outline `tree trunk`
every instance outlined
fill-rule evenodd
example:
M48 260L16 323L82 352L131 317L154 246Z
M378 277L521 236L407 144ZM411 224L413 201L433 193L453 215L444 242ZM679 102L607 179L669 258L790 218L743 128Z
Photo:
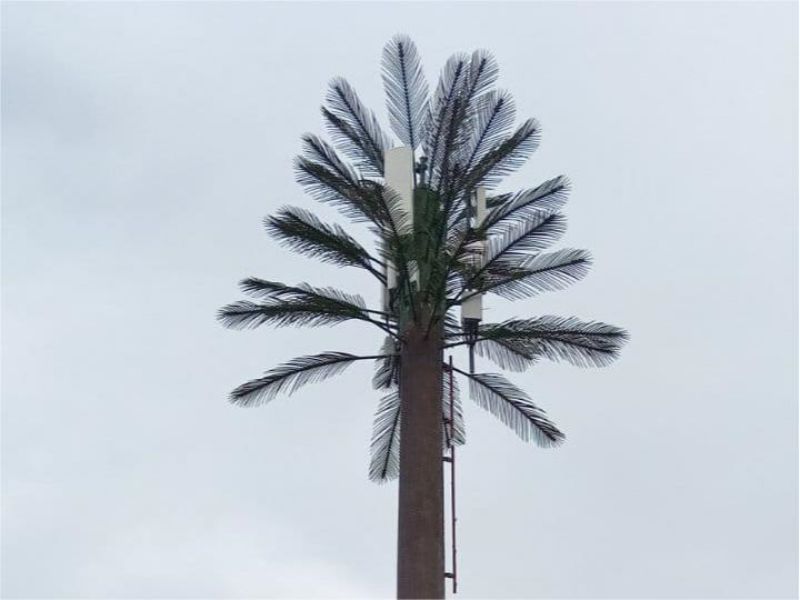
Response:
M398 598L444 598L444 549L442 445L443 441L442 404L442 366L441 331L436 327L426 339L420 327L411 327L405 333L405 340L401 351L400 376L401 415L398 536L398 563L397 592Z

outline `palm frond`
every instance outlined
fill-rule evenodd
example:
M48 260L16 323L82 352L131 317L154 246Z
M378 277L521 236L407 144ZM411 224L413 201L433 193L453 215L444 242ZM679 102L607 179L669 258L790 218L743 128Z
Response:
M350 84L344 78L335 78L330 84L327 99L328 106L322 109L329 133L336 144L349 158L355 162L365 176L383 176L384 151L392 146L388 135L384 133L374 113L364 107L357 94Z
M295 358L265 373L263 377L252 380L239 386L231 392L230 401L234 404L247 407L259 405L271 400L279 393L284 392L290 395L304 385L325 380L341 372L355 361L373 359L377 356L358 356L341 352L326 352L319 354Z
M519 266L508 266L514 259L495 264L484 270L475 286L480 293L491 292L509 300L525 299L543 292L563 289L569 285L582 279L588 274L592 261L591 256L586 250L572 249L563 249L550 253L536 254L519 260Z
M381 349L382 357L376 360L375 367L375 371L372 382L374 389L388 389L399 386L400 350L399 342L391 337L387 337L384 341L383 345Z
M501 375L492 373L472 374L455 369L470 380L470 394L479 405L494 415L513 430L521 438L526 441L534 440L540 447L550 447L559 445L566 437L547 417L544 411L534 405L526 393L512 384Z
M559 176L531 189L523 190L494 197L492 201L494 206L488 214L482 226L482 230L490 232L494 229L506 226L510 224L523 222L544 212L554 212L558 210L565 204L570 188L570 181L565 176Z
M475 350L479 356L485 357L494 362L503 369L519 372L524 371L535 363L538 357L527 345L514 339L487 339L480 339L474 346Z
M370 446L371 456L369 471L370 480L380 483L384 483L394 479L399 475L399 463L401 423L401 404L399 391L395 389L380 400L374 419L372 437ZM453 443L457 445L464 445L466 438L463 411L460 399L457 380L453 379ZM443 418L448 420L450 416L450 383L449 378L446 374L443 378L442 404ZM447 444L446 434L442 444Z
M234 329L254 328L264 324L271 324L277 326L309 326L332 325L348 320L360 320L376 323L369 316L364 301L360 296L343 292L334 288L315 288L306 284L291 286L282 283L254 278L249 278L242 281L240 285L243 291L255 297L265 298L266 302L239 301L225 306L218 311L218 319L224 326Z
M294 162L296 181L315 199L323 203L330 204L339 210L342 214L355 222L376 222L378 209L376 205L376 199L369 189L359 181L345 177L325 164L311 160L305 157L297 157Z
M393 130L403 144L408 146L414 151L420 143L423 124L425 118L428 99L428 86L423 73L420 57L414 44L406 35L397 35L384 47L382 63L382 73L390 121Z
M459 53L450 57L441 72L436 92L429 105L424 129L423 150L428 160L428 185L435 185L434 174L438 174L440 165L443 140L447 125L453 117L454 102L465 80L469 66L469 57L463 53Z
M381 398L374 418L373 431L370 447L371 458L369 468L369 479L378 483L384 483L396 478L399 474L400 458L401 405L399 391L395 390Z
M480 340L512 341L525 347L532 355L544 357L554 361L565 361L581 367L605 367L617 358L621 349L629 339L629 334L624 329L611 325L594 321L582 321L574 317L562 317L546 315L537 318L521 320L517 319L508 320L498 324L485 324L481 326L479 336Z
M323 165L340 178L355 185L361 178L358 172L349 164L344 161L337 153L335 149L322 139L315 135L308 133L302 136L302 150L306 158L310 161Z
M466 441L466 434L465 423L460 395L460 391L457 378L453 377L452 381L453 403L453 419L452 440L454 445L463 445ZM447 422L450 418L450 377L448 371L450 365L444 364L443 367L444 371L442 380L443 382L442 399L443 411L443 417ZM445 444L448 436L445 433Z
M472 164L472 153L475 141L474 134L479 117L478 112L480 102L483 96L496 81L499 71L498 66L493 56L487 50L476 50L471 56L468 68L468 72L458 98L458 105L454 121L455 131L451 138L451 148L448 153L451 159L442 168L448 184L445 188L448 196L464 189L458 186L459 179L468 171Z
M496 81L499 74L499 67L493 55L487 50L480 49L473 52L471 56L467 89L465 96L470 103L489 89Z
M496 80L498 72L496 61L488 52L479 49L470 57L462 53L456 54L449 59L441 75L437 92L430 110L424 150L429 160L428 185L442 192L449 207L458 199L450 197L450 189L453 181L464 173L474 148L474 124L476 120L476 106L484 93Z
M496 234L487 238L486 251L482 263L472 276L465 287L471 287L478 282L483 274L489 272L493 269L513 269L518 268L520 263L529 257L531 252L538 252L548 247L560 238L566 230L566 219L558 213L541 213L524 222L509 225ZM466 247L462 244L461 249L465 253L460 257L467 265L473 261L466 251Z
M317 303L309 302L298 302L274 301L263 303L257 303L249 301L238 301L225 306L218 311L217 318L226 327L233 329L251 329L267 324L273 325L277 327L290 326L306 326L310 327L330 325L334 325L348 320L357 319L364 320L361 312L355 313L335 307L324 307Z
M357 309L366 312L366 303L359 294L351 294L332 287L315 287L305 283L301 283L295 286L291 286L283 283L254 277L250 277L241 281L239 285L243 292L257 298L304 302L318 301L326 305L336 305L349 309Z
M455 188L455 184L463 173L465 147L469 140L469 116L466 111L465 98L460 93L453 101L451 107L444 116L442 150L436 160L431 166L431 187L436 190L436 194L443 201L445 218L449 221L452 206L457 205L460 198Z
M497 143L478 160L472 168L464 174L458 189L469 190L481 185L489 189L493 188L501 179L521 166L538 146L540 138L540 128L538 122L534 119L528 119L514 133L502 141Z
M384 220L384 224L388 226L392 234L399 239L400 236L411 234L413 225L411 215L405 210L405 203L402 197L394 189L384 186L377 185L381 191L380 196L383 200Z
M527 219L509 219L504 223L495 225L490 231L481 265L475 269L475 257L469 242L480 239L482 231L474 232L466 227L466 219L455 210L452 222L448 224L448 236L446 242L446 252L450 257L446 259L447 283L447 293L451 294L454 283L458 280L463 281L461 293L468 288L489 289L503 284L513 294L524 288L526 282L530 282L530 289L535 289L540 280L545 283L556 282L555 272L548 279L543 273L522 271L520 266L530 258L530 253L542 250L557 241L566 230L566 220L563 215L543 210L533 210ZM547 266L537 262L531 265L535 269ZM573 271L576 276L583 276L576 265ZM520 278L522 283L514 284Z
M522 223L516 223L502 229L497 235L491 236L487 239L486 265L495 264L500 258L516 262L523 253L543 250L557 241L566 232L566 218L559 213L543 213L531 218Z
M372 266L376 259L338 224L329 225L324 223L311 212L300 208L284 206L275 215L265 218L264 223L269 234L278 240L281 245L322 262L342 266L352 266L366 269L383 281L383 275Z
M515 116L515 110L512 96L506 91L493 91L485 94L476 101L473 118L470 140L465 149L466 156L464 170L468 172L472 165L479 161L489 150L506 137L513 124Z

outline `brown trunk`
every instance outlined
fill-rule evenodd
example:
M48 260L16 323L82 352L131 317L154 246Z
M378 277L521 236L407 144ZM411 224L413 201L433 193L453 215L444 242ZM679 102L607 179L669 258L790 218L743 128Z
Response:
M432 331L426 339L418 327L407 330L401 354L400 392L401 396L400 473L399 479L398 558L397 598L444 598L444 543L442 449L443 431L441 400L442 386L442 362L441 335L439 331Z

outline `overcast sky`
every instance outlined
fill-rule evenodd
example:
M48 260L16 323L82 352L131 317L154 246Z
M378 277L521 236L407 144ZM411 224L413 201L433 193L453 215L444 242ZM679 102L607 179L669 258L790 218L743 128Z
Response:
M265 235L260 220L285 203L315 207L294 181L291 164L303 132L323 132L319 109L330 77L345 75L386 123L379 67L381 47L394 33L406 32L418 43L431 82L450 53L482 47L492 50L501 65L501 86L514 93L520 117L535 116L543 125L543 144L529 163L500 187L509 192L564 173L574 182L565 247L588 248L596 258L591 276L568 290L517 303L489 299L488 319L561 313L626 326L633 336L620 361L605 370L544 363L510 378L527 390L569 437L563 448L544 451L526 443L465 398L468 443L459 456L459 597L770 598L797 594L797 131L797 3L370 3L2 4L3 378L2 383L2 593L7 598L373 597L394 595L397 483L378 487L367 480L368 446L378 394L370 389L371 365L355 366L342 376L257 409L239 409L225 402L230 389L289 357L326 350L373 352L382 337L363 324L306 330L228 331L214 321L216 308L241 297L235 283L246 275L343 287L377 301L378 292L369 276L316 264L281 249Z

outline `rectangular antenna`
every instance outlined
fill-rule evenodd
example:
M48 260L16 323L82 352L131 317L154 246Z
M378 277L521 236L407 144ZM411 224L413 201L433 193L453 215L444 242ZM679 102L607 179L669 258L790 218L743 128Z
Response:
M400 196L402 209L409 215L409 223L413 223L413 196L414 188L413 155L411 147L401 146L385 151L384 178L385 186Z
M385 187L390 189L399 196L401 208L408 216L408 222L413 228L413 200L414 188L413 155L411 148L400 146L386 151L384 157L384 181ZM389 302L391 295L389 291L397 287L397 271L394 265L390 262L386 265L385 274L387 282L386 289L383 290L384 308L388 312ZM418 281L418 274L415 278L412 274L412 281ZM411 233L411 231L401 231L401 233Z

